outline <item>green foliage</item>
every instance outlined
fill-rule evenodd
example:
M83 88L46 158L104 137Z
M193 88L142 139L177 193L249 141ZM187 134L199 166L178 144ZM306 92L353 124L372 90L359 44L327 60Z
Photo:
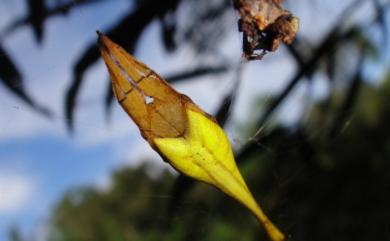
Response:
M267 103L263 100L254 107L243 130L251 136L266 123L266 133L262 132L251 147L241 152L240 167L249 186L271 219L293 240L336 240L390 240L390 166L390 133L388 124L390 120L390 76L381 88L374 88L363 84L361 71L363 60L380 57L384 53L382 44L376 44L369 31L377 25L382 26L383 37L387 35L384 17L384 7L376 0L377 18L360 26L354 22L350 27L346 24L357 6L366 1L353 1L340 16L334 27L318 45L305 42L305 36L300 36L294 45L288 48L298 67L285 89ZM208 185L198 183L191 188L185 185L180 198L173 193L176 177L166 172L157 179L147 175L147 166L136 169L122 169L113 174L111 187L106 191L84 188L66 194L53 210L49 240L54 241L105 240L158 241L200 240L204 241L267 240L264 231L248 211ZM206 53L216 49L221 42L210 34L209 30L223 38L224 13L230 10L230 1L223 0L216 10L212 8L212 1L190 1L170 0L169 3L149 0L135 2L135 10L128 13L116 25L104 30L120 42L127 43L127 49L133 52L142 32L151 21L161 21L162 39L167 50L171 50L183 43L193 45L197 53ZM280 127L273 123L266 122L297 84L306 79L311 80L316 73L320 73L324 63L331 86L341 82L351 83L348 93L331 93L330 99L313 107L309 120L292 130ZM45 1L29 1L37 6L29 5L29 14L11 24L8 33L21 26L31 25L39 42L44 35L44 22L52 17L86 3L97 3L101 1L58 1L59 5L52 9L38 5ZM6 49L2 49L3 66L0 70L0 78L10 92L17 95L35 109L47 114L47 110L34 102L23 87L22 74L7 53ZM99 57L94 41L83 52L74 65L72 86L67 93L67 116L72 119L84 73ZM189 71L185 70L167 79L174 81L228 70L225 60L214 67L197 67ZM185 16L190 25L175 33L177 20L170 23L164 15L174 15L180 2L187 3L192 10L190 16ZM222 103L216 115L221 124L227 120L237 87L233 88ZM349 65L349 60L359 58L359 53L361 58L352 77L344 76L344 65ZM23 240L17 229L11 229L10 240ZM106 109L108 110L113 97L110 84L106 99ZM340 57L336 54L352 46L357 50ZM184 39L174 44L174 39ZM176 205L174 209L169 208L172 203ZM256 115L265 112L260 118Z
M336 136L330 138L323 134L332 126L323 121L334 116L337 111L336 104L326 107L320 104L313 108L312 115L306 126L295 131L282 128L275 128L266 136L259 140L259 149L242 162L241 169L256 197L260 200L274 222L280 226L292 240L387 240L390 234L390 174L390 139L388 123L390 123L390 105L387 99L390 94L390 77L380 89L364 85L357 99L356 107ZM59 203L53 213L50 240L55 241L102 240L107 241L116 240L146 241L213 240L223 241L238 240L266 240L264 232L249 212L210 186L198 183L183 200L174 212L169 212L167 208L171 196L171 190L175 177L165 171L159 178L151 178L146 173L147 167L143 166L137 169L122 169L113 174L111 189L104 191L100 191L87 188L68 193ZM335 97L334 103L340 102L343 98L341 94Z

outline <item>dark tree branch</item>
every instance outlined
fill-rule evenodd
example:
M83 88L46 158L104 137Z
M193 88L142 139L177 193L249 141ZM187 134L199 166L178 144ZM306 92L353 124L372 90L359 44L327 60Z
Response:
M128 52L133 53L139 37L148 24L152 22L153 19L166 13L171 9L176 7L180 0L156 1L149 0L140 2L135 9L135 10L125 17L116 25L108 31L107 35L114 40L120 45L125 47ZM92 43L89 47L81 56L79 62L78 60L73 69L73 80L71 85L66 94L65 107L65 114L67 121L68 130L73 131L74 110L76 106L76 98L82 83L85 71L94 63L98 60L100 56L96 44Z
M28 0L29 12L27 16L17 19L9 24L5 29L1 35L5 37L7 36L19 28L24 26L29 25L33 28L34 34L38 43L41 43L43 37L44 31L44 22L50 18L61 14L64 15L68 13L76 7L82 6L88 4L104 1L102 0L72 0L66 3L61 4L51 9L47 9L44 0Z
M51 113L48 109L42 106L37 104L28 94L24 89L23 78L16 66L12 60L0 44L0 80L10 91L21 99L35 110L44 115L50 118Z
M341 36L341 28L350 16L365 0L356 0L348 6L346 8L341 14L336 26L333 29L324 39L314 51L313 55L309 59L305 64L301 66L285 88L271 103L267 108L262 116L258 122L259 129L261 128L288 95L294 88L301 79L306 75L311 75L314 70L316 69L319 62L328 52L333 51L336 47ZM254 136L255 140L258 137Z

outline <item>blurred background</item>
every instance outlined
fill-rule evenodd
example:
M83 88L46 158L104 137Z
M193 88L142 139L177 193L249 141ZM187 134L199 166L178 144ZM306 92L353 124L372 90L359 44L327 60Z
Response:
M284 6L300 19L300 29L293 45L280 47L276 52L267 54L261 61L244 62L241 57L242 34L238 32L238 16L229 0L0 0L0 240L20 241L25 240L105 240L164 240L168 241L181 240L267 240L263 230L249 212L217 190L179 175L156 155L141 137L137 128L113 99L108 74L97 50L95 30L100 30L148 65L204 109L215 116L228 133L240 168L250 188L273 222L292 240L390 240L390 141L389 2L378 0L307 0L285 1Z

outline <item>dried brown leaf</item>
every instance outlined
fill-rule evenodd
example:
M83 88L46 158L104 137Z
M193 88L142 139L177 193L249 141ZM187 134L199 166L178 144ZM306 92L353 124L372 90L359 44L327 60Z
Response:
M298 30L299 20L289 12L280 6L282 0L234 0L234 8L239 12L240 16L239 25L239 31L243 33L243 58L248 60L261 59L267 51L275 51L279 46L282 41L287 44L291 44Z
M153 139L158 137L163 138L176 137L183 136L186 130L187 120L185 109L190 109L205 114L201 109L194 104L190 98L183 94L179 93L175 90L155 72L125 52L125 50L113 42L101 33L99 37L100 52L106 63L112 79L114 92L118 100L124 109L137 125L139 128L143 137L154 147Z

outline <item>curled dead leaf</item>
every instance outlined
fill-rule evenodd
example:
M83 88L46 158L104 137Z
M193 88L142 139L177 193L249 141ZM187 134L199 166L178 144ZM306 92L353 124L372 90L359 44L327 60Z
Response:
M114 93L119 103L137 125L142 135L157 152L173 167L179 172L195 179L212 185L239 202L249 209L257 218L273 241L284 241L284 235L272 223L264 213L255 200L240 173L235 162L231 146L225 133L212 117L203 111L187 96L176 91L156 73L130 55L122 48L114 43L110 39L98 32L100 52L108 68L112 81Z
M298 30L299 24L298 18L294 16L288 11L284 9L279 5L283 2L280 0L234 0L234 7L240 13L239 26L239 31L243 33L243 58L248 60L261 59L267 51L275 51L279 46L282 41L287 44L291 44Z
M174 90L168 83L152 70L128 54L125 50L108 39L105 35L99 34L99 45L101 54L107 66L111 76L114 94L123 108L129 115L139 128L143 137L154 147L153 138L170 138L183 136L186 130L186 125L187 121L185 111L187 108L205 114L197 105L195 105L189 97Z

